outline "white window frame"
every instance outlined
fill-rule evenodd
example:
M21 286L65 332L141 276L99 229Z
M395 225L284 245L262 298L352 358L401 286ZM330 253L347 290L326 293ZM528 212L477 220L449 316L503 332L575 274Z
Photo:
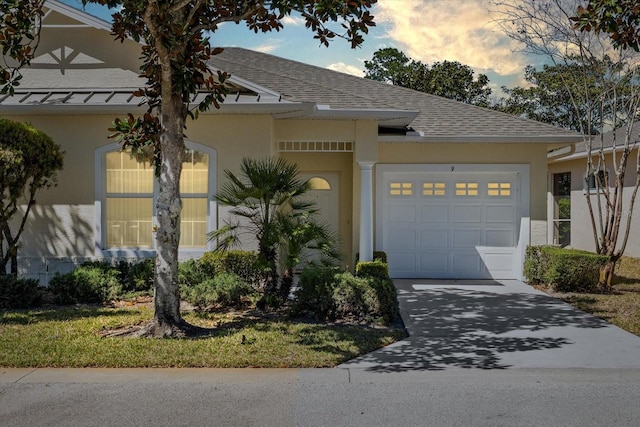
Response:
M596 183L595 176L596 173L604 172L609 179L609 181L611 176L610 171L607 167L606 169L602 170L602 169L595 171L588 176L586 172L583 175L583 194L587 194L588 191L591 194L598 194L605 191L603 186L599 188L594 184ZM591 177L593 177L594 185L593 187L590 185ZM608 186L611 188L611 185Z
M155 238L152 239L153 248L106 248L106 231L104 227L103 220L106 216L106 153L120 150L121 146L115 142L98 148L94 151L95 173L94 227L94 253L96 257L137 258L153 257L156 253L155 246ZM216 179L217 154L215 149L190 141L185 141L186 148L207 154L209 158L207 207L207 233L217 229L217 205L213 196L217 190ZM191 248L179 249L179 258L184 259L201 257L206 251L214 249L214 242L207 242L204 248ZM153 207L153 213L152 218L153 224L157 224L156 209L158 190L158 182L154 178Z

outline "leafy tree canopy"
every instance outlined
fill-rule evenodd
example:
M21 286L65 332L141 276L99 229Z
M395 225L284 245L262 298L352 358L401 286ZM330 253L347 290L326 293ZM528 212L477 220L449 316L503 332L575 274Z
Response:
M579 6L577 10L577 16L571 18L575 23L576 27L583 31L587 31L604 32L609 34L615 46L625 49L630 48L640 52L640 3L636 0L590 0L586 7Z
M31 208L35 203L35 196L40 190L56 185L57 173L63 166L63 151L49 136L25 123L14 122L0 117L0 189L2 197L0 201L0 274L5 274L7 266L11 261L11 273L17 274L17 260L18 242L24 228L26 220ZM21 204L27 207L22 213L22 220L18 222L16 227L11 227L10 221L19 213Z
M20 70L24 65L29 65L34 56L39 40L40 20L43 15L42 7L45 0L3 0L0 4L0 45L2 49L4 63L0 65L0 94L8 93L13 94L15 86L19 85L22 78Z
M607 75L612 77L606 82L620 97L629 92L629 79L634 77L630 74L621 73L622 79L613 79L614 75L620 71L621 64L615 64L608 58L599 61L594 59L586 60L576 57L564 64L544 65L541 71L532 66L526 66L524 74L525 80L531 85L527 87L501 88L507 96L495 105L498 110L530 119L589 134L597 134L604 127L612 122L612 117L616 112L612 101L603 96L603 76Z
M481 106L488 106L491 89L487 87L489 80L486 75L481 74L475 79L473 70L468 66L455 61L436 62L430 66L410 58L403 52L395 48L384 48L375 52L371 61L365 61L365 67L367 71L365 77L371 79L409 88L463 102Z

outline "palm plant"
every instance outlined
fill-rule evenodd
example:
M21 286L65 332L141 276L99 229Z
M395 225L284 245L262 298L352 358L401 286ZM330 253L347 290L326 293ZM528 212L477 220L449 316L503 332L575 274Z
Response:
M241 245L244 236L257 240L259 261L264 265L263 285L264 295L260 305L272 304L287 297L291 282L287 282L279 291L278 265L280 260L285 272L292 273L293 268L299 263L302 253L308 248L315 246L328 248L333 245L333 237L327 228L315 222L314 216L316 212L314 203L301 199L310 188L308 181L300 179L298 166L281 158L273 157L259 160L244 158L241 163L239 176L225 169L227 180L215 197L219 205L232 207L230 212L235 219L226 221L222 227L208 234L209 240L217 240L217 250L224 250ZM332 251L323 249L328 254Z
M318 211L314 209L309 210L295 213L285 213L280 215L279 222L282 240L279 249L279 260L282 273L280 293L282 299L287 298L293 284L294 272L295 268L306 262L319 262L323 264L333 264L342 257L337 245L338 238L336 234L328 225L317 220L316 215Z

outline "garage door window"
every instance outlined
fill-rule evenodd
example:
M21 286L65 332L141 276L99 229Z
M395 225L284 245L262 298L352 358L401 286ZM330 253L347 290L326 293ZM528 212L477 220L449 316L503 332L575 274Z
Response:
M409 196L413 194L413 183L409 182L391 182L389 185L389 195L394 196Z
M446 184L442 182L424 182L423 185L423 190L422 192L424 196L446 196Z
M456 196L478 196L478 191L479 187L477 182L456 182Z
M487 184L488 189L487 194L492 197L507 197L511 196L511 182L491 182Z

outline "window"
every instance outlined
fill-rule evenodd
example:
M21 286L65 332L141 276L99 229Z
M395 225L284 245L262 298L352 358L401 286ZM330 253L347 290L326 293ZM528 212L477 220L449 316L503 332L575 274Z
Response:
M389 185L389 194L392 196L408 196L413 194L413 183L409 182L391 182Z
M152 248L153 186L153 169L143 161L137 159L128 152L117 151L106 154L106 247L127 247Z
M309 181L309 185L311 190L322 191L326 191L331 190L331 186L329 182L325 179L321 177L312 177Z
M446 196L446 183L440 182L424 182L423 185L423 190L422 192L424 196Z
M478 196L478 182L457 182L455 186L456 190L456 196Z
M608 186L609 172L604 170L599 170L589 174L585 180L585 184L588 185L588 189L593 191L597 191L603 189ZM585 192L587 189L585 185Z
M189 148L185 153L180 185L180 190L182 202L180 247L202 248L206 247L207 220L207 215L209 171L209 155Z
M553 243L563 247L570 245L571 241L571 172L557 173L553 174L553 199L554 203L553 232Z
M489 182L487 185L487 195L493 197L506 197L511 196L511 182Z
M153 230L157 223L155 219L156 200L158 192L158 185L155 179L153 167L144 158L133 155L128 151L121 151L117 145L113 144L96 150L96 252L115 251L134 256L141 252L155 250ZM211 167L215 165L215 151L206 147L189 143L185 151L180 186L182 204L180 249L201 251L207 248L206 233L214 228L215 209L210 194L214 184L214 174Z

